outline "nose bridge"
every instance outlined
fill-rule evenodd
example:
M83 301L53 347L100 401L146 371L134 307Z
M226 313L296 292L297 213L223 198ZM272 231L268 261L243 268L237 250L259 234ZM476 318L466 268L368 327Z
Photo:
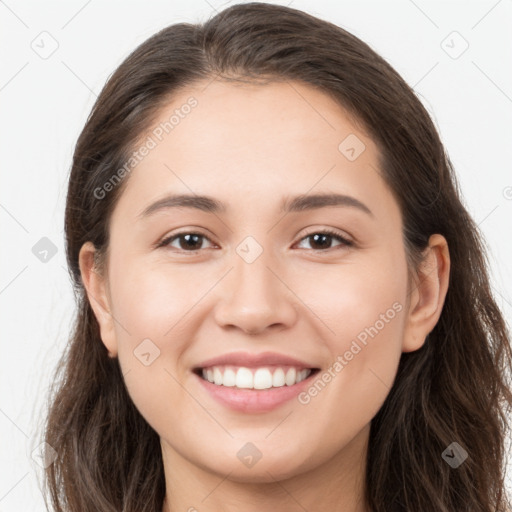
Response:
M283 292L280 290L272 290L272 288L276 288L278 284L274 274L268 269L273 265L275 268L275 262L269 261L272 259L268 250L260 252L262 254L255 254L256 249L245 242L241 244L237 249L237 255L234 259L233 291L240 299L246 295L256 301L266 299L266 304L277 293ZM246 246L249 245L248 251ZM241 256L240 252L244 253Z
M270 250L264 250L263 246L253 237L246 237L236 248L233 257L233 269L227 277L221 298L216 309L216 318L219 323L225 325L235 325L246 331L257 332L264 330L268 326L276 324L289 324L295 321L296 312L292 303L293 296L277 276L280 273Z

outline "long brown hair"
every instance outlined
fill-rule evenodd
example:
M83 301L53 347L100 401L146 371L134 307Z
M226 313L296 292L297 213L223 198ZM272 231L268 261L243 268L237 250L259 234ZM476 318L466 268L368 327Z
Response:
M85 242L92 241L101 255L109 244L109 218L128 178L101 198L98 193L128 159L136 141L152 123L160 108L168 103L176 91L198 81L218 77L230 80L296 80L319 89L342 105L376 142L381 154L380 171L402 209L404 240L411 268L417 264L431 234L440 233L448 240L451 260L450 283L441 317L421 349L402 355L394 385L371 425L365 486L367 506L374 512L417 511L453 512L458 511L504 512L510 505L505 490L505 440L509 430L507 415L512 399L506 375L512 364L510 337L502 315L492 295L488 277L485 248L481 234L462 203L454 171L432 121L416 95L393 68L361 40L335 25L292 8L262 3L233 5L202 24L179 23L165 28L136 48L110 77L97 100L76 145L69 181L65 218L67 260L75 288L77 313L71 339L58 367L49 400L44 440L57 452L57 458L45 471L45 489L56 512L161 512L166 491L159 436L141 416L128 395L117 358L110 358L101 340L98 324L85 294L78 263L79 250ZM470 455L457 469L451 467L441 455L455 441Z

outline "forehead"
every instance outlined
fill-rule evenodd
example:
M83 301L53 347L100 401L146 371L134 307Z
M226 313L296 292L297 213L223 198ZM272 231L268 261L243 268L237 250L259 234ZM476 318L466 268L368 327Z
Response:
M281 207L283 197L318 192L335 191L365 198L369 202L393 201L379 173L379 151L374 142L339 104L323 92L300 82L273 82L266 84L243 84L214 80L209 82L201 82L178 91L167 105L161 109L149 130L140 137L139 143L151 147L130 172L127 186L120 200L122 208L138 208L134 216L148 203L167 193L203 193L217 197L224 203L248 207L252 197L260 210L274 202Z

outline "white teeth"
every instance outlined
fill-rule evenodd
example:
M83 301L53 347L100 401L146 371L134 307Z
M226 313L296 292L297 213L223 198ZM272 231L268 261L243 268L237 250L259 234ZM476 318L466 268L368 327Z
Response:
M253 388L253 379L252 372L247 368L240 367L237 372L236 377L235 386L239 388Z
M274 372L272 379L272 386L275 387L283 387L285 384L285 374L283 369L281 368L277 368Z
M254 376L254 380L253 387L256 389L267 389L273 386L273 382L272 375L267 368L260 368L256 370Z
M286 385L288 385L289 386L294 384L296 380L296 372L295 368L289 368L287 372L285 378Z
M306 369L307 370L302 370L300 373L300 379L301 381L308 378L310 373L311 373L310 371Z
M266 389L279 387L290 386L300 382L308 377L313 370L307 369L298 370L293 367L271 367L273 368L264 367L258 368L253 370L245 367L234 367L217 366L202 370L202 375L204 379L216 385L221 385L229 387L235 387L243 389Z
M219 368L215 367L213 371L214 383L217 385L221 385L223 382L223 376Z
M232 387L236 385L236 374L233 370L229 368L225 370L223 377L223 383L221 383L225 386Z

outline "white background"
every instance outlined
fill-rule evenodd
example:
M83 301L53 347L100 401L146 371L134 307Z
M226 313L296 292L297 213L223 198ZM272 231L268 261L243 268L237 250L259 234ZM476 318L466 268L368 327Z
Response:
M75 307L65 261L63 226L66 186L74 145L96 98L110 74L134 48L158 30L174 22L203 22L214 12L234 3L208 0L172 1L117 1L81 0L45 2L0 0L0 52L1 158L0 220L2 243L0 266L1 357L0 362L0 437L1 441L0 512L44 511L37 476L40 470L30 455L39 443L46 388L56 362L66 342ZM284 3L335 23L355 34L383 56L413 87L433 117L457 172L468 209L480 226L490 247L490 264L496 297L510 323L512 308L512 165L512 0L453 1L397 0L393 2L296 0ZM57 246L57 254L44 264L34 256L31 248L43 237L47 237ZM59 46L49 58L42 59L31 47L41 43L42 31L47 31ZM470 46L456 59L445 51L458 52L463 42L457 35L444 39L456 30Z

